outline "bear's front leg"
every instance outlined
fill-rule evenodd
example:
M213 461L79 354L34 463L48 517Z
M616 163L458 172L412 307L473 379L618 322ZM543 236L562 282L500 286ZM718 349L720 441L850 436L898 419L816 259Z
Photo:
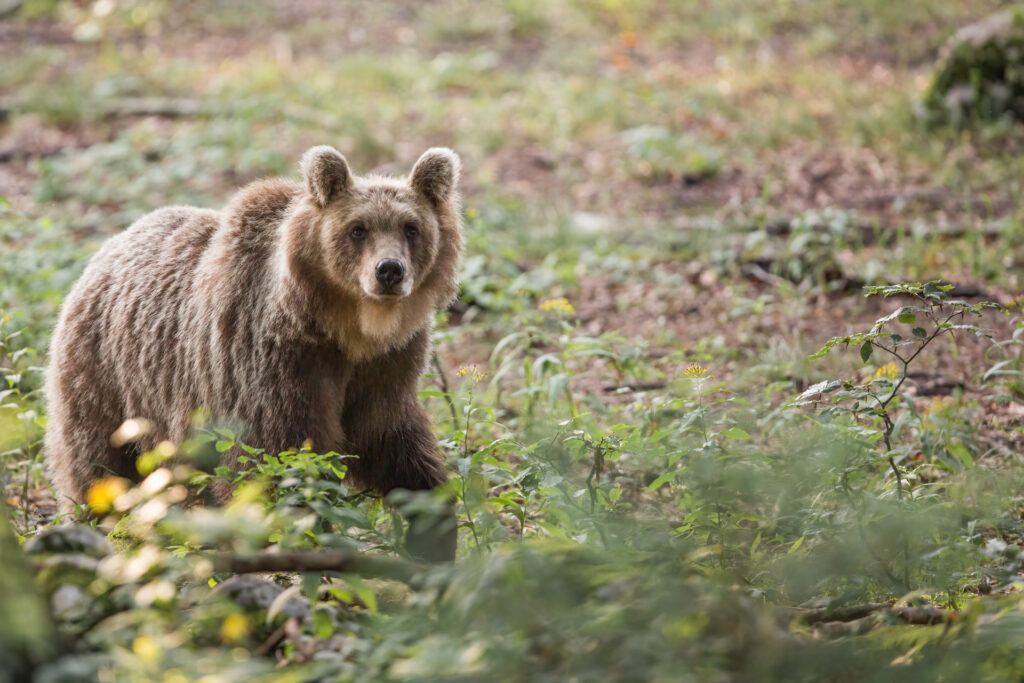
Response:
M348 466L353 479L385 496L394 490L423 491L435 489L447 481L447 475L428 416L414 397L404 397L394 402L385 409L367 396L355 397L351 409L346 411L343 424L349 449L357 458ZM416 559L432 562L453 561L455 556L457 529L453 506L447 502L441 511L425 511L407 514L408 528L405 541L407 551Z

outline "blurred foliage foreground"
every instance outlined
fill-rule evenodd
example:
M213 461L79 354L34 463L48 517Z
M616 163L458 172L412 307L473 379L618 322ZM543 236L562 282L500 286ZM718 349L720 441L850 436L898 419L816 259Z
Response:
M958 335L988 335L977 323L988 305L953 301L948 286L934 283L868 288L870 294L905 302L863 333L830 340L820 355L849 348L865 362L881 356L886 361L860 380L823 381L785 403L735 395L704 367L692 365L665 395L645 394L613 411L574 396L570 388L575 359L599 357L618 368L626 385L654 371L615 338L581 337L565 300L549 300L495 347L490 377L468 367L423 397L450 417L439 425L453 476L449 493L457 502L463 551L454 566L421 567L400 555L401 508L437 504L429 499L374 500L345 487L345 455L293 451L273 455L239 444L230 430L208 425L178 449L167 443L140 459L141 485L111 478L97 483L88 499L99 526L54 526L17 543L17 508L0 518L0 679L15 680L482 680L1018 680L1024 673L1024 603L1018 598L1021 470L978 466L969 428L938 400L916 399L902 390L917 358ZM982 377L988 391L1004 400L1021 399L1021 325L1013 339L993 341L992 367ZM223 509L199 504L217 477L237 478L237 496ZM246 448L251 469L242 478L216 466L217 454L235 446ZM24 356L7 360L7 406L17 397ZM128 437L146 427L135 422L123 428Z

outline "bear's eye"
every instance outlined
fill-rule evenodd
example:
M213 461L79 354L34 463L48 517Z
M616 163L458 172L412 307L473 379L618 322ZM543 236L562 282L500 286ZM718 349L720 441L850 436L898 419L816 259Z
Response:
M419 228L417 224L412 222L405 223L404 229L406 236L411 239L416 237L419 233Z
M367 230L362 224L358 224L349 229L351 230L349 232L351 238L357 241L363 240L367 235Z

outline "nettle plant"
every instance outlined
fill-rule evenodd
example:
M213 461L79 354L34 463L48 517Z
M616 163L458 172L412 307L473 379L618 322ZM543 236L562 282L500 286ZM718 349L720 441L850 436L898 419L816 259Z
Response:
M543 403L556 415L566 407L571 418L578 418L587 411L601 413L607 410L601 402L588 395L575 396L572 389L573 379L580 379L583 373L592 373L592 359L603 361L602 371L618 386L645 384L654 376L660 378L665 375L649 365L645 346L626 343L617 331L594 336L581 333L574 308L567 299L559 297L541 301L536 312L525 313L517 330L499 340L492 351L490 361L494 370L492 383L500 390L495 400L500 406L507 399L518 402L517 409L524 425L530 424Z
M39 366L36 349L23 345L22 331L10 329L11 317L0 313L0 489L6 492L11 508L12 522L19 533L26 533L31 527L30 511L31 505L30 493L44 481L44 466L41 454L42 435L46 422L39 410L41 376L44 369Z
M434 365L437 388L421 391L421 396L442 398L449 418L437 422L453 474L450 485L462 528L467 529L467 546L484 551L512 537L548 536L581 540L600 536L603 519L628 508L614 462L643 437L638 428L626 424L605 428L601 424L609 409L589 393L575 393L573 384L598 377L619 387L660 373L647 363L643 348L626 343L616 334L593 336L580 333L572 304L562 297L541 301L536 310L524 311L519 329L498 341L491 356L489 374L471 366L461 368L455 378L448 379L436 358Z
M958 461L963 467L974 464L969 447L961 438L950 438L944 445L948 457L935 458L935 448L921 449L921 443L896 440L908 427L916 427L920 433L926 432L927 422L903 391L909 380L911 367L934 341L943 335L970 334L992 339L991 330L972 323L981 317L985 310L1003 310L999 304L986 301L973 303L951 298L952 285L933 280L929 282L865 287L866 296L910 297L913 303L902 306L876 321L868 331L830 339L811 359L820 359L838 348L855 348L864 364L881 355L887 360L866 383L834 379L815 384L802 393L791 405L804 405L822 402L825 394L832 394L829 408L830 412L871 420L867 438L884 446L882 454L895 478L897 498L910 493L914 474L906 468L912 457L923 449L933 456L924 460L927 465L950 469Z

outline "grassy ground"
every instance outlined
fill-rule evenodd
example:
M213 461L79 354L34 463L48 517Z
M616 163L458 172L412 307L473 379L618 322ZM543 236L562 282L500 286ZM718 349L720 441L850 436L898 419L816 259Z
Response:
M294 175L299 154L311 144L333 143L358 171L405 172L425 147L447 144L462 155L468 243L461 298L437 328L438 365L424 392L462 488L464 556L486 563L517 536L611 543L594 512L670 520L671 538L715 551L686 558L686 570L727 579L695 590L710 603L663 626L663 633L706 644L723 624L744 624L733 646L751 643L772 676L805 655L811 671L830 655L796 649L773 661L761 629L773 630L759 606L923 599L959 612L978 593L1015 586L1016 571L991 558L942 567L878 540L875 521L897 524L900 539L930 534L947 549L1019 540L1016 495L976 484L997 471L1013 482L1024 438L1019 379L1020 365L1020 298L1024 275L1024 134L1018 124L1000 123L969 131L927 128L915 114L935 57L954 29L1006 4L992 0L914 2L583 0L409 3L103 1L83 4L27 0L19 13L0 22L0 195L0 306L8 339L0 349L11 389L0 422L11 521L19 536L31 537L55 512L37 448L46 419L37 395L48 336L61 299L100 242L151 209L173 202L218 207L244 182L267 175ZM861 284L935 280L955 282L958 296L1009 305L1011 314L986 312L981 320L1003 347L966 333L938 339L914 364L898 412L899 468L923 492L978 524L925 529L926 508L907 509L884 458L857 457L840 468L812 466L829 452L822 422L780 407L815 383L834 377L868 381L885 365L877 354L865 364L855 352L808 359L828 338L860 331L907 300L863 299ZM447 609L504 613L538 662L557 662L586 679L586 633L575 643L547 644L502 593ZM416 655L374 665L394 676L443 674L422 634L407 635ZM843 515L864 519L862 565L825 553ZM877 451L884 428L876 415L844 423L843 436ZM472 643L453 637L441 649L487 678ZM762 487L725 465L710 474L700 462L712 452L762 473ZM752 675L723 656L702 661L699 678ZM934 634L872 651L911 662ZM648 570L634 587L638 604L657 606L661 589ZM457 402L486 412L465 425L435 389L444 388ZM864 505L819 502L851 480ZM533 582L568 580L544 562ZM553 504L563 482L580 511ZM517 658L481 637L488 656ZM789 456L808 459L804 465L763 465ZM457 369L475 366L489 376L481 381ZM794 502L759 505L790 490ZM313 657L294 644L289 662ZM488 621L475 626L493 636L502 627ZM972 608L975 621L1002 607ZM786 582L787 571L809 582L798 588ZM671 671L646 662L651 677Z

